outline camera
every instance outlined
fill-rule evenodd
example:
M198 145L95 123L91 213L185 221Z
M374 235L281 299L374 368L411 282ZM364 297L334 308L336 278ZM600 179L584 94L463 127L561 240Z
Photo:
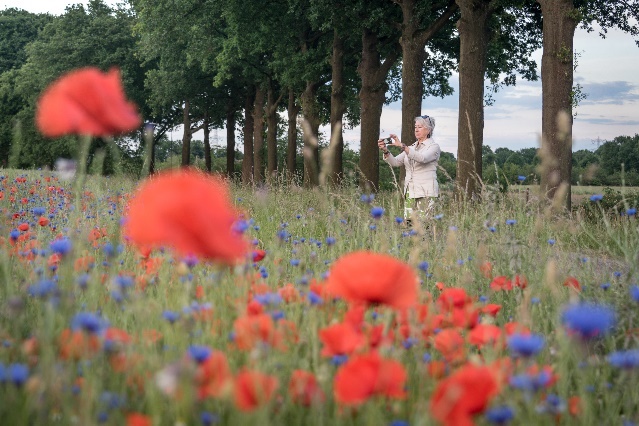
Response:
M392 145L394 142L392 138L390 137L383 139L383 141L388 145Z

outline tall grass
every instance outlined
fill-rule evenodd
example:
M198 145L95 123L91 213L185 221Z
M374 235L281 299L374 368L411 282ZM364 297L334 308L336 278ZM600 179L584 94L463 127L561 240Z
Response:
M322 281L334 260L351 251L366 250L390 254L414 266L421 280L421 299L425 304L439 295L437 284L464 289L479 302L503 306L497 317L482 316L482 321L502 325L514 320L545 336L545 348L534 360L515 364L513 374L533 364L551 366L558 377L557 383L541 392L522 392L505 383L492 405L507 404L515 410L515 424L621 424L624 420L636 421L639 396L635 372L615 370L605 358L615 350L637 347L636 302L629 296L630 286L636 282L639 241L635 216L619 216L586 222L575 216L551 212L538 198L491 194L481 203L459 205L443 196L436 209L437 218L410 228L396 219L404 212L395 193L376 194L370 203L360 201L361 193L356 188L307 190L287 185L261 189L232 187L233 202L250 222L246 237L267 254L261 262L228 267L200 263L190 266L167 250L151 255L159 264L157 271L146 271L141 256L123 241L119 229L124 207L135 182L118 178L89 178L75 201L72 186L45 172L6 171L2 183L2 249L0 253L0 333L3 343L0 353L0 414L3 424L124 424L129 413L143 413L157 425L205 424L210 417L224 424L389 424L395 420L415 424L434 424L428 402L438 380L429 375L425 353L433 360L440 359L430 340L418 336L415 344L405 345L400 336L382 352L402 362L408 372L407 399L390 401L378 398L353 409L334 403L333 381L337 367L330 358L322 358L318 330L341 319L346 309L344 302L327 300L317 305L309 302L309 284ZM207 346L226 355L233 373L249 367L277 377L280 383L274 399L251 413L236 409L231 386L216 398L198 398L196 368L187 351L191 345ZM249 351L238 350L234 337L234 321L245 313L252 294L267 289L274 291L291 282L303 296L300 301L264 308L293 323L298 338L288 341L283 350L259 344ZM569 335L560 322L564 306L581 299L615 306L618 322L612 334L585 344ZM101 335L95 348L81 340L70 343L61 337L79 311L95 313L132 337L130 342L106 343ZM293 369L313 371L326 395L325 402L309 407L294 405L286 388ZM501 292L490 290L491 280L481 270L490 261L493 276L526 276L529 286ZM50 242L62 235L69 238L74 248L57 263L51 260ZM468 361L488 363L508 355L508 350L480 351L467 347ZM366 321L391 327L396 319L394 312L379 308L366 311ZM30 223L30 237L13 241L9 233L22 223ZM10 374L8 368L19 363L30 369L24 384ZM56 290L38 296L32 287L46 279L56 282ZM52 224L39 227L33 207L45 207ZM570 397L580 397L580 413L569 414ZM562 284L571 275L583 286L580 292ZM386 209L380 220L370 216L373 205ZM180 313L174 324L162 318L165 311ZM549 405L547 394L558 394L561 404ZM489 422L479 415L478 424ZM107 242L116 250L104 250Z

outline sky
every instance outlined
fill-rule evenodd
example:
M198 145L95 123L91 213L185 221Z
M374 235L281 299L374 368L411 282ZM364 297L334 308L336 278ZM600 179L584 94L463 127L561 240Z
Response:
M598 145L617 136L639 134L639 49L632 37L619 31L610 31L604 40L595 32L589 33L577 28L574 41L574 50L579 56L574 78L574 84L580 84L587 97L575 110L576 115L573 127L573 150L596 149ZM541 81L529 82L518 78L516 86L504 88L494 95L495 104L485 108L484 143L494 149L504 147L514 150L539 146L541 130ZM433 137L444 151L457 154L458 95L456 90L454 94L445 98L425 98L422 103L422 113L436 118L436 126ZM67 5L73 3L87 4L87 1L47 0L0 0L0 8L17 7L36 13L63 14ZM401 134L401 102L384 107L381 118L381 138L391 133ZM359 150L359 127L344 131L345 143L354 150ZM212 131L215 145L225 145L225 130ZM538 66L538 74L541 69L541 49L533 54ZM452 75L450 84L457 90L458 75ZM328 136L331 130L326 126L320 129ZM174 139L181 139L181 133L173 132ZM118 0L107 0L108 5L116 5Z

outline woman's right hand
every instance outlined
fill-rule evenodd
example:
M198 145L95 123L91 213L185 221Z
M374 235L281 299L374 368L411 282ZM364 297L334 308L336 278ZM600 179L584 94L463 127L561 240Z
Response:
M383 139L379 139L381 140L378 140L378 146L380 150L385 150L386 144L384 140Z

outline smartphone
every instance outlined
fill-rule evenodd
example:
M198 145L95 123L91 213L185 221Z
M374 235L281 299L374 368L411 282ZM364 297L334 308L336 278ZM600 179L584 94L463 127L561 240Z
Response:
M392 145L394 142L392 138L389 137L382 140L388 145Z

